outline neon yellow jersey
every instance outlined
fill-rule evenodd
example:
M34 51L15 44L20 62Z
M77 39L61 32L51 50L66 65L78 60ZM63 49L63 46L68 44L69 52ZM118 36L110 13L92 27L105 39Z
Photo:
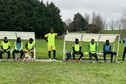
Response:
M31 43L28 42L28 44L27 48L30 50L34 47L35 43L34 41Z
M73 46L75 50L75 51L79 51L81 46L80 44L73 44Z
M50 45L54 46L55 44L55 38L57 35L57 33L51 33L53 34L49 33L44 36L47 38L48 38L48 45Z
M90 52L93 53L94 52L95 54L96 50L96 43L92 44L90 42Z
M6 44L3 40L1 44L1 46L4 48L2 49L6 49L5 50L9 48L9 46L11 46L10 42L8 41Z

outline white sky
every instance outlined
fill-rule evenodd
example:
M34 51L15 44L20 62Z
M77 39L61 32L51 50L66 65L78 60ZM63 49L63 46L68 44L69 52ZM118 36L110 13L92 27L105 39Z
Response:
M122 15L124 11L125 9L126 11L126 0L43 0L44 2L48 1L49 2L54 2L56 6L58 6L59 7L61 11L61 15L64 22L67 19L73 19L75 13L76 14L78 12L82 14L84 16L86 12L86 14L90 14L91 15L93 11L94 11L102 16L107 21L119 19Z

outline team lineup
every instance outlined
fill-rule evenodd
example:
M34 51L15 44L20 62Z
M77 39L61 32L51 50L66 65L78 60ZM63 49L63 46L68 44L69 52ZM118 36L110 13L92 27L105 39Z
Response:
M10 55L12 54L14 62L15 61L17 60L22 61L28 60L33 61L35 61L35 54L34 50L35 46L35 40L32 38L28 38L30 39L26 42L25 47L24 51L23 49L23 43L21 37L17 37L16 41L14 43L14 47L15 47L12 51L11 46L10 42L9 42L7 37L4 37L3 41L1 43L0 60L1 61L2 61L2 57L4 56L1 56L5 53L7 53L8 57L7 58L9 62L10 60ZM65 52L65 60L63 61L70 61L68 60L72 58L70 57L73 57L73 60L78 62L82 60L82 58L85 58L85 55L82 50L82 43L78 40L80 39L76 38L74 43L71 48L72 48L72 51ZM58 34L59 33L54 33L54 30L52 29L50 29L50 33L46 33L48 34L44 35L44 39L45 39L47 43L48 53L48 58L50 62L52 60L52 61L56 61L56 53L55 38ZM96 61L100 63L98 55L98 47L96 41L95 43L95 39L91 39L90 43L88 45L88 52L87 52L89 56L89 60L92 60L92 57L94 57ZM103 46L103 59L105 63L106 61L106 55L110 55L110 62L113 62L113 57L116 56L117 56L117 52L113 51L112 50L111 45L109 40L106 40L106 41ZM124 47L123 55L122 57L122 61L124 61L126 52L126 47ZM126 36L123 40L124 45L126 46ZM21 54L20 55L20 56L18 59L17 56L14 55L17 53ZM76 61L76 55L80 55L80 56ZM51 52L53 53L53 57L52 58L51 57ZM53 60L51 59L53 58Z

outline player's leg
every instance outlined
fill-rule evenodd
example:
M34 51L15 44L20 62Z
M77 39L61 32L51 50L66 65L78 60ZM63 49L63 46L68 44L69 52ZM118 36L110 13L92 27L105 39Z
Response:
M24 51L23 50L19 51L20 53L20 59L22 59L24 54Z
M33 50L29 52L31 52L31 58L34 59L34 51Z
M7 51L8 56L8 60L10 60L10 51Z
M56 57L56 50L53 50L53 59L57 58Z
M72 56L73 54L73 60L76 60L75 57L76 52L73 52Z
M53 54L53 59L57 58L56 57L56 47L54 46L52 46Z
M1 49L0 54L0 62L2 59L2 54L4 53Z
M99 61L97 54L96 52L95 54L93 54L94 57L97 62Z
M106 52L103 53L104 61L105 63L106 61Z
M110 62L114 61L113 60L113 54L115 53L111 52L110 53L111 57Z
M123 52L123 56L122 61L124 61L126 52L126 47L125 47Z
M23 61L25 61L28 57L28 52L29 52L26 48L24 51L24 56Z
M51 59L51 50L52 50L50 45L48 45L48 58Z
M113 57L118 55L117 54L116 52L111 52L111 63L113 61Z
M82 59L83 55L83 53L81 52L79 52L80 55L79 60Z
M92 58L92 54L93 53L89 52L89 60L93 59Z
M13 59L17 59L15 57L15 53L17 53L17 50L14 50L12 51Z

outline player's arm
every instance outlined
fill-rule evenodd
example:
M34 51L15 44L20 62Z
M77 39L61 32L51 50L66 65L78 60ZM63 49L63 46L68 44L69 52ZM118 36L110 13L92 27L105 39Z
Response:
M47 33L44 37L44 39L47 43L48 41L48 35Z
M25 47L28 51L29 50L28 47L28 41L25 45Z
M72 46L73 52L75 52L75 48L73 44Z
M3 43L2 41L1 46L2 51L4 51L3 47Z
M82 48L81 44L80 47L79 51L81 52Z
M2 45L1 44L1 49L4 50Z
M1 48L3 51L3 42L1 42Z
M111 44L110 46L110 53L111 51Z
M105 52L105 43L103 46L103 52Z

